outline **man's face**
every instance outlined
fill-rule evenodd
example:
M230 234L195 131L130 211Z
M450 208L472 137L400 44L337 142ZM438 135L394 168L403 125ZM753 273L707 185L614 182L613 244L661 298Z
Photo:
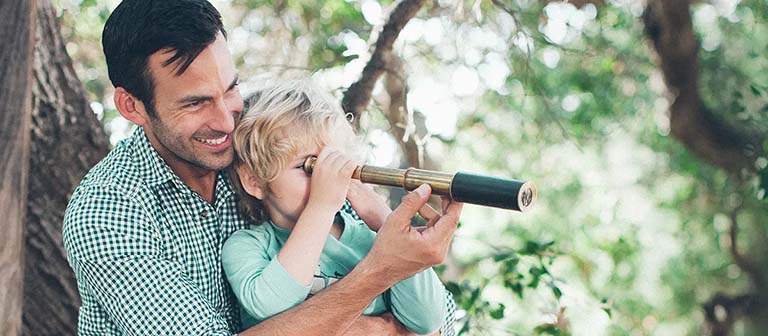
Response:
M198 175L225 168L232 162L234 153L231 144L231 137L235 124L243 109L243 101L237 86L237 76L224 38L220 33L214 42L201 52L182 75L176 76L176 63L163 67L163 62L174 55L166 50L159 51L149 57L149 68L155 84L155 117L150 117L145 129L151 142L161 156L172 169L183 178L190 174Z

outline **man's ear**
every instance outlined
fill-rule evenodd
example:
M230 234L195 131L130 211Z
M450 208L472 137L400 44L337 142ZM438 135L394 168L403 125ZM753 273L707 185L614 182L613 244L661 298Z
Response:
M263 200L264 194L264 190L260 184L258 179L249 171L245 165L238 165L236 168L239 179L242 186L246 193L260 200Z
M146 126L149 122L149 118L144 105L141 101L121 87L116 87L114 94L114 101L116 108L122 117L139 126Z

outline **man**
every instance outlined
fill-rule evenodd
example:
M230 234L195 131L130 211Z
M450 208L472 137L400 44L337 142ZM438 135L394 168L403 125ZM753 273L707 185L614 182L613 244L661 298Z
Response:
M244 104L237 88L237 76L227 46L219 13L205 0L124 0L107 20L102 39L111 81L116 86L114 101L120 115L139 126L132 136L121 142L83 180L70 201L64 220L64 242L70 264L75 271L82 300L79 318L80 335L165 334L228 335L239 329L237 305L222 272L220 250L223 242L232 232L248 226L236 211L236 201L230 182L222 171L233 159L231 135ZM402 334L404 330L390 315L379 317L359 316L370 301L398 281L443 261L462 208L460 203L444 201L443 216L424 205L431 191L426 185L409 194L392 214L375 214L384 224L370 253L347 277L296 307L244 331L240 335ZM429 221L427 229L414 229L408 224L417 211Z

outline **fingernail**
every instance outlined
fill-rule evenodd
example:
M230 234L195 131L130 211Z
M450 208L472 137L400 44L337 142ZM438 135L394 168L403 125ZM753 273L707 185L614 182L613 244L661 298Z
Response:
M421 184L416 190L415 188L415 192L422 196L426 195L428 192L429 186L426 184Z

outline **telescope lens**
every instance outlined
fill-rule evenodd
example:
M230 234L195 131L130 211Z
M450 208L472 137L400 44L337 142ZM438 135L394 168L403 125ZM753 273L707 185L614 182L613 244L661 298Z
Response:
M525 189L523 192L522 199L522 203L523 207L527 207L528 206L532 203L533 195L532 190L530 189Z

